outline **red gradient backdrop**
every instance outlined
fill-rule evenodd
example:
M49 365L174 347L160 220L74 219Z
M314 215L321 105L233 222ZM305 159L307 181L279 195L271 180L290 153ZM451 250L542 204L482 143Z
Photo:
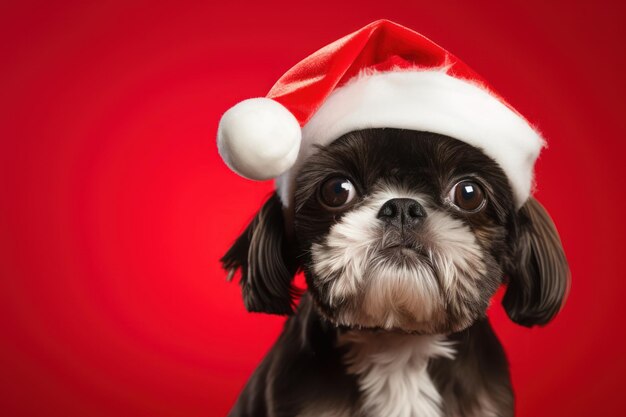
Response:
M509 355L519 416L623 416L623 386L625 372L624 221L625 86L624 11L614 4L534 1L518 2L398 1L280 2L205 1L194 3L118 2L4 2L0 15L0 412L6 416L225 416L242 386L280 331L284 318L245 313L237 285L227 283L217 261L272 189L272 183L253 183L230 173L217 156L214 138L220 114L240 99L263 95L286 69L312 51L375 19L385 17L418 30L464 59L544 132L550 144L537 165L538 197L556 219L572 268L573 284L569 300L561 315L546 328L524 329L509 322L498 304L491 309L491 319Z

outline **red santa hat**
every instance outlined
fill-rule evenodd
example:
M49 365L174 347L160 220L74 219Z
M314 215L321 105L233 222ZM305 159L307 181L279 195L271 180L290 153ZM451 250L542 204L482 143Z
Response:
M532 191L534 163L545 143L539 133L515 110L498 95L475 73L459 59L420 34L388 20L379 20L324 47L298 63L280 78L265 97L248 99L235 105L222 116L218 130L218 149L223 159L232 170L247 178L257 180L276 179L276 188L285 207L292 206L295 175L318 145L327 145L347 132L369 128L400 128L431 132L450 136L480 149L499 164L509 179L517 207L521 207Z

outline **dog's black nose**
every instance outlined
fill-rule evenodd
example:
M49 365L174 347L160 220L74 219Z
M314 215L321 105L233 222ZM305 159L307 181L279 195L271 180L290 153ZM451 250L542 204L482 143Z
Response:
M426 215L424 208L416 200L408 198L394 198L385 202L378 213L377 217L387 223L398 227L409 226L414 226L421 222L421 221Z

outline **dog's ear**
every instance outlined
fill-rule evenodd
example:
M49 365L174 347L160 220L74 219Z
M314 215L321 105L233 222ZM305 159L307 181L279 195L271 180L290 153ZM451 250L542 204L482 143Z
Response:
M515 223L515 230L511 237L512 259L506 271L509 277L507 289L502 301L504 307L511 320L524 326L543 325L547 323L558 313L566 298L570 281L570 272L560 239L555 226L547 212L532 196L519 211Z
M297 268L294 261L295 257L291 256L287 247L285 228L282 205L278 196L275 192L265 203L248 226L222 258L221 262L224 269L228 271L228 280L232 279L238 269L241 275L240 282L244 303L247 310L253 312L262 312L274 314L292 314L294 305L294 298L298 293L292 286L292 280Z

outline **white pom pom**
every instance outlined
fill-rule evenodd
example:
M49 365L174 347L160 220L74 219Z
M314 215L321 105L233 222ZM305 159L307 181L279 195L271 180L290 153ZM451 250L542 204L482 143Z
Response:
M234 171L244 177L255 180L264 180L274 178L288 170L296 162L301 140L301 130L297 119L281 104L269 98L254 98L240 102L228 110L222 117L219 124L217 142L219 152L226 164Z

